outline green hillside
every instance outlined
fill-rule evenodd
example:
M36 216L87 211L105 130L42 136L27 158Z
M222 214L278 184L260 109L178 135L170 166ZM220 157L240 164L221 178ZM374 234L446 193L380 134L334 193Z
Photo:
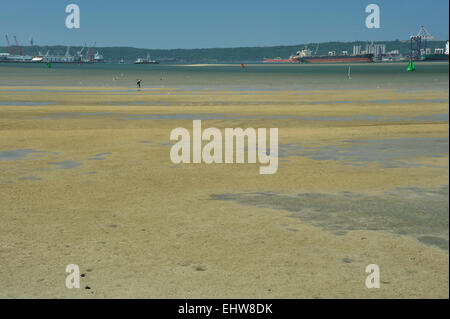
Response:
M140 57L146 57L149 53L152 59L156 59L165 62L191 63L248 62L261 62L263 58L283 57L286 58L297 51L306 47L320 55L326 54L330 51L337 51L335 52L347 51L352 54L354 45L361 45L365 48L366 42L326 42L318 45L314 43L289 46L257 47L221 48L195 49L145 49L129 47L100 47L96 49L103 55L106 61L113 62L117 62L122 58L127 62L131 62ZM45 54L48 52L53 55L64 55L67 49L65 46L23 46L23 53L29 55ZM376 43L385 43L387 51L396 50L403 54L408 54L410 47L409 41L385 41ZM442 48L445 47L445 41L429 41L428 46L433 50L438 47ZM70 48L70 52L73 56L76 51L81 50L81 46ZM0 52L9 52L8 47L0 47Z

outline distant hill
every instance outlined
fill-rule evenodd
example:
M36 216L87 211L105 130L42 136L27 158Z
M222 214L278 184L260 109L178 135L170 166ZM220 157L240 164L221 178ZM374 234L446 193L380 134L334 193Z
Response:
M256 47L219 48L197 49L147 49L128 47L100 47L95 49L95 52L99 51L104 57L106 61L113 62L117 62L122 58L128 63L133 61L139 57L146 57L149 53L151 58L165 62L190 63L207 63L256 62L260 62L265 58L283 57L286 58L293 54L297 51L306 47L320 55L326 55L330 51L337 51L335 52L347 51L352 54L354 45L362 45L364 49L367 42L328 42L319 44L313 43L288 46ZM23 46L23 54L30 55L44 54L48 52L53 55L64 55L67 49L67 46ZM403 54L407 54L410 49L410 45L409 41L398 41L380 41L375 43L381 43L386 44L386 51L397 50ZM445 41L428 41L428 47L432 49L445 47ZM77 51L81 50L81 46L70 48L70 54L74 55ZM9 52L8 47L0 47L0 52Z

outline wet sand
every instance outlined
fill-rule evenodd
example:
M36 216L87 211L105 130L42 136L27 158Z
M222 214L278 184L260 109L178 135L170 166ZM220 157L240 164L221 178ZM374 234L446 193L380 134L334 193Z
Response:
M448 298L449 259L448 252L448 91L429 91L399 92L394 90L250 91L150 89L57 87L2 87L0 97L0 298L118 298ZM259 164L173 164L169 158L171 130L180 126L192 130L192 119L202 119L202 127L279 128L279 171L273 175L259 175ZM66 264L79 264L82 274L80 290L65 288ZM381 289L367 289L365 267L370 264L380 265Z

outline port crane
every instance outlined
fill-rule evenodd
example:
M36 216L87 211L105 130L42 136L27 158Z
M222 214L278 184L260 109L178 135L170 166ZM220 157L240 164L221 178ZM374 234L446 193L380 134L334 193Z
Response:
M436 38L430 34L423 25L421 27L417 35L414 35L410 36L411 52L411 59L418 59L423 53L427 46L427 41Z
M93 60L93 56L96 45L96 41L93 46L89 51L88 54L89 58L89 62L92 62Z
M14 54L14 50L10 43L8 36L9 35L5 35L8 46L10 50L10 54L13 56Z
M83 56L82 57L83 50L84 52L85 47L82 47L81 50L77 51L77 56L79 59L79 61L81 61Z
M22 48L21 48L15 35L13 37L15 41L16 45L17 49L18 47L19 55L23 55Z

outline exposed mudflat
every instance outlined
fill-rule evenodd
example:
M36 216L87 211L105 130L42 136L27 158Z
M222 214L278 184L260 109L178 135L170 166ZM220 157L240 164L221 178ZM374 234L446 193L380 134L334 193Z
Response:
M284 90L200 90L152 88L139 91L130 88L72 87L1 87L0 94L0 298L413 298L449 298L448 207L448 90ZM279 169L274 175L259 175L259 164L174 164L170 159L170 132L180 126L192 132L192 119L202 119L202 128L279 128ZM67 264L78 264L82 275L80 289L66 289L65 284ZM365 268L370 264L380 265L381 289L367 289Z

